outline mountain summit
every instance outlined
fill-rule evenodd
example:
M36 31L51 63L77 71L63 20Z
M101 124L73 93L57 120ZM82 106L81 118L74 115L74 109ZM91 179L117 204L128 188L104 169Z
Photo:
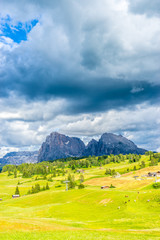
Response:
M56 133L58 132L54 132L47 136L46 140L42 145L39 151L38 160L39 161L54 160L59 158L74 157L79 157L84 156L85 152L85 145L81 139L74 137L69 137L62 134Z
M97 156L113 154L127 154L131 153L140 154L144 154L146 150L139 148L131 141L121 135L117 135L110 133L104 133L99 140L100 141L97 141L93 139L89 142L87 146L86 147L82 140L76 137L71 137L55 132L54 132L47 136L46 140L42 145L39 151L38 157L38 161L41 162L41 161L54 160L61 158L72 157L79 157L93 155Z
M94 145L92 140L87 146L87 148L89 148L91 143L92 143L92 150L94 149L97 150L93 153L92 151L92 155L98 156L102 155L117 154L126 154L131 153L140 154L144 154L146 150L138 148L134 143L121 135L117 135L110 133L104 133L99 140L97 144L95 141Z

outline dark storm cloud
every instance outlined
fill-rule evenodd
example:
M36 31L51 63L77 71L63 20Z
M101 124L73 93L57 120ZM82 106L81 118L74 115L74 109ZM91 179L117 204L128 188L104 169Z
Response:
M154 104L160 101L160 86L153 86L145 82L138 82L140 83L134 82L130 83L123 80L107 79L103 82L103 80L98 79L99 84L95 85L87 86L88 91L83 92L82 90L81 94L76 94L77 98L74 98L69 108L72 113L91 112L100 112L113 109L118 109L127 107L130 108L130 107L134 108L134 105L143 103L144 102L148 102L148 104Z
M4 97L12 91L16 92L16 94L20 96L24 96L28 101L44 100L60 98L68 100L68 108L63 110L69 113L82 113L103 111L115 108L124 107L144 102L153 103L159 101L160 95L160 85L153 85L150 83L143 81L129 81L122 79L116 79L96 77L92 78L86 75L80 75L76 73L70 76L65 75L64 73L59 71L59 75L56 70L61 67L57 65L55 74L53 74L54 70L51 73L45 64L44 69L42 65L40 65L40 68L29 68L31 69L26 68L22 65L18 66L17 64L15 75L10 69L4 81L2 81L0 90Z
M40 144L51 131L59 129L69 135L78 133L89 136L98 135L106 131L117 133L121 132L129 135L141 145L144 137L148 131L148 139L159 138L151 132L159 130L159 111L158 104L160 100L160 64L160 29L159 8L158 1L104 0L41 0L37 1L31 0L0 0L0 17L4 18L9 15L12 20L11 25L16 27L18 22L25 23L34 19L39 20L27 35L24 41L14 42L14 39L7 35L0 29L0 120L1 125L0 134L0 141L2 145L17 146L21 145ZM135 139L137 131L139 138Z
M129 0L129 6L130 10L134 13L141 14L145 14L150 17L153 16L158 16L159 18L160 14L160 1L158 0L152 0L154 1L146 0L133 0L135 1Z
M39 22L28 35L28 41L21 44L11 51L2 48L3 64L0 68L0 94L4 97L12 91L21 96L25 97L31 101L39 99L44 100L51 98L59 98L66 99L72 112L79 112L104 111L112 108L123 107L148 101L150 103L158 100L158 93L159 65L160 59L158 41L160 33L157 28L158 23L149 22L150 24L139 21L137 26L136 19L120 12L114 12L116 7L117 2L103 1L101 5L97 1L84 1L75 3L71 0L67 1L46 1L39 1L37 5L34 1L22 1L18 6L18 1L8 1L8 6L3 0L2 3L4 10L6 5L13 10L13 19L18 10L17 18L21 18L22 5L26 6L25 11L29 11L28 16L31 20L30 11L35 16L39 15ZM131 8L138 5L137 1L134 1L135 5L130 3ZM144 90L134 92L132 88ZM158 86L152 85L152 82Z

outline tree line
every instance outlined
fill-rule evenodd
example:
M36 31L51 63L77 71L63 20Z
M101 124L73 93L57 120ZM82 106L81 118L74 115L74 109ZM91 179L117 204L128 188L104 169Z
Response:
M111 155L105 155L97 157L93 156L88 156L90 157L80 159L76 157L74 161L73 158L68 158L62 161L58 160L51 162L52 161L47 162L47 161L31 164L33 163L24 163L20 165L5 165L2 170L2 172L8 172L8 175L14 175L15 179L17 177L17 173L21 174L23 178L29 178L35 175L42 175L45 180L49 174L50 176L50 181L52 181L52 177L61 176L66 176L64 175L68 173L67 168L69 168L76 171L76 169L83 168L88 168L96 166L102 166L111 163L119 163L124 161L128 161L128 163L132 163L140 161L141 157L141 155L133 154L129 154L125 155L121 154L117 155L109 154Z

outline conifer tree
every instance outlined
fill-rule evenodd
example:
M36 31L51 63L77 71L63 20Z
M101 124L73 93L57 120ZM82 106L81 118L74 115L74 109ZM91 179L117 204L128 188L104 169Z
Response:
M49 186L47 181L46 186L46 190L49 190Z
M19 189L17 185L15 192L15 195L20 195Z
M17 178L17 170L15 168L14 173L14 178Z
M81 173L80 178L81 179L79 179L81 183L84 182L84 177Z

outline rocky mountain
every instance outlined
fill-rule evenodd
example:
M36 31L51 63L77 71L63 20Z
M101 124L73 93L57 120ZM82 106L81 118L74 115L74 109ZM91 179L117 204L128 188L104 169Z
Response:
M146 150L139 148L131 141L121 135L117 135L110 133L104 133L101 137L98 142L93 142L93 140L88 144L86 149L88 150L88 147L90 151L88 153L87 151L87 156L90 152L90 155L94 155L97 156L113 154L115 155L118 154L126 154L131 153L140 154L144 154ZM91 146L92 144L92 148Z
M124 137L120 135L116 135L111 133L104 133L99 140L100 141L97 141L93 139L89 142L87 146L78 138L74 137L69 137L62 134L56 133L58 132L54 132L47 136L46 140L42 145L39 151L38 156L38 160L39 162L43 161L59 159L59 158L74 157L79 157L93 155L97 156L113 154L126 154L131 153L140 154L144 154L146 150L139 148L131 141Z
M54 132L47 136L46 140L42 145L39 151L38 157L38 161L54 160L56 159L70 157L79 157L84 156L85 152L85 144L79 138L73 137L69 137L62 134L56 133L58 132Z
M87 156L91 155L91 156L95 155L96 157L99 151L98 148L99 150L99 142L94 139L92 139L88 144L86 147L85 151L85 155Z
M8 153L2 158L0 158L0 164L2 165L13 164L18 165L24 163L34 163L38 162L38 151L31 151L33 152L27 151L22 151L18 152L12 152Z

